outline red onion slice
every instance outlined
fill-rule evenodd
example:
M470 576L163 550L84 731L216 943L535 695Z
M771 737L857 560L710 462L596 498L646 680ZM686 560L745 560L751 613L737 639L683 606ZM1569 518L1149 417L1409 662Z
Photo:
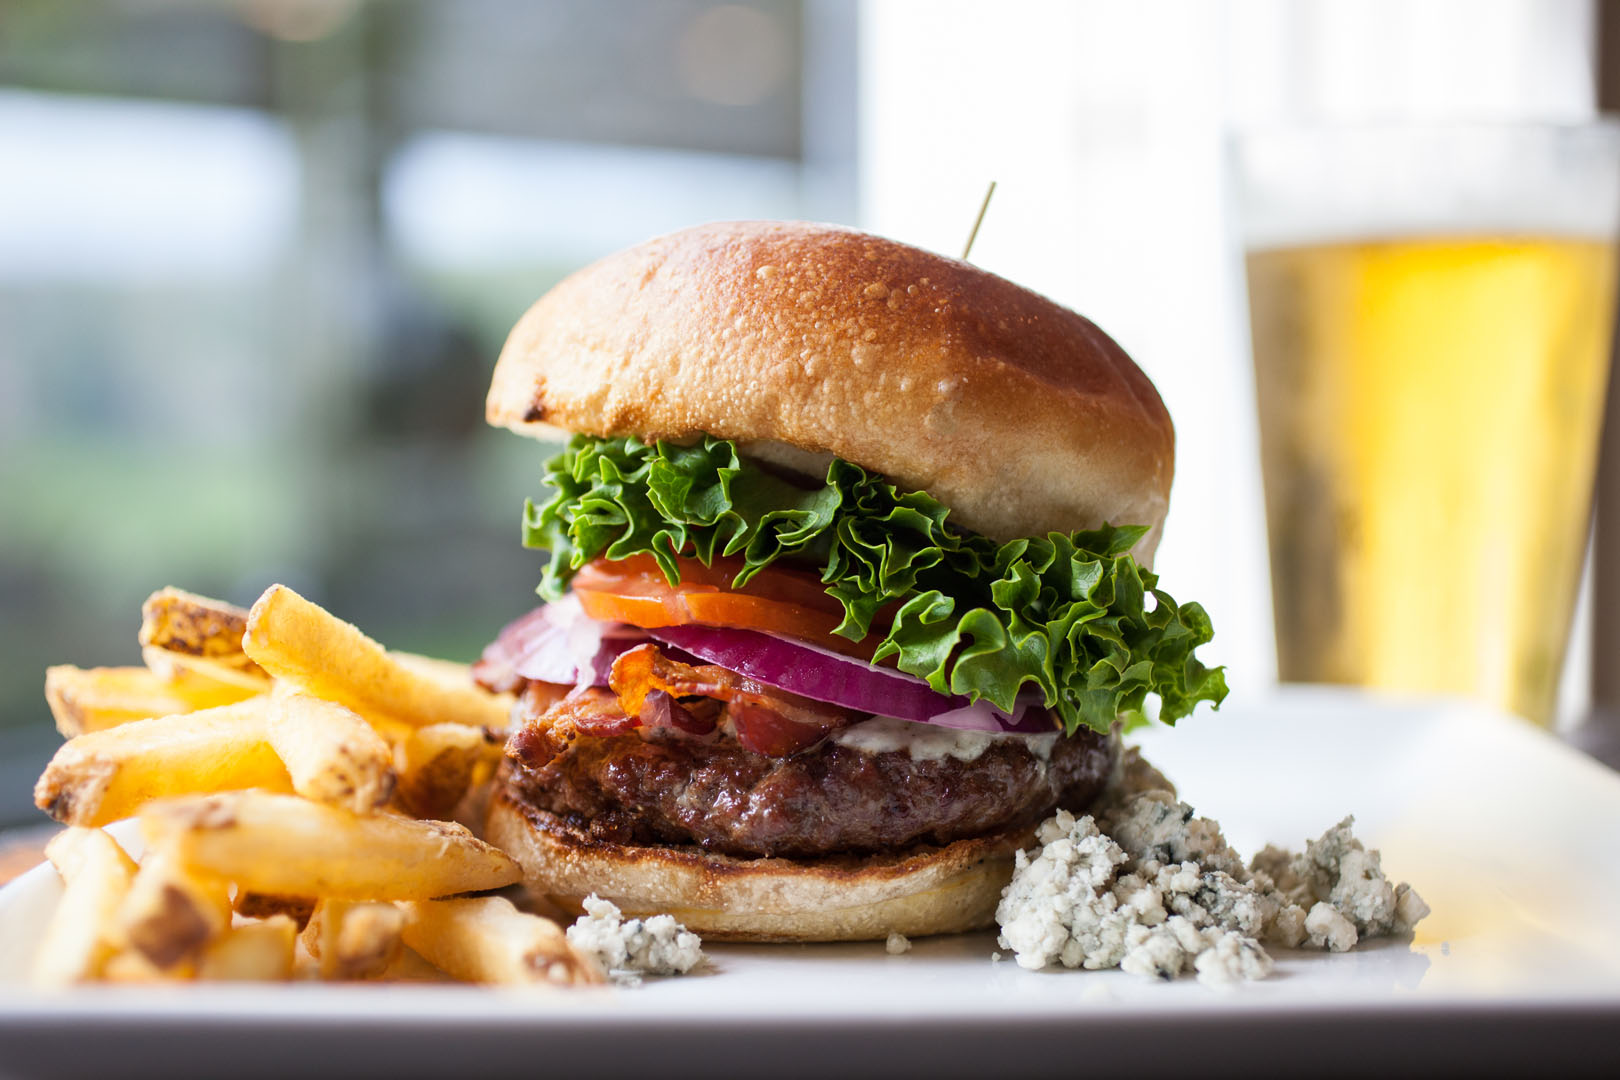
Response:
M935 715L925 722L955 730L1026 734L1048 734L1058 730L1050 710L1046 709L1039 695L1021 696L1015 703L1014 714L1008 715L986 701L980 701L950 712Z
M612 662L622 651L647 639L645 633L637 628L594 620L584 615L577 600L571 596L555 603L540 606L508 625L485 651L480 663L493 670L503 666L522 678L562 685L605 685Z
M985 701L971 703L964 697L939 694L917 676L870 664L789 638L754 631L686 625L647 631L654 639L778 689L861 712L964 730L992 732L1044 733L1053 730L1050 715L1037 700L1021 700L1016 714L1010 717Z
M547 624L542 632L531 641L514 666L516 673L523 678L564 685L576 683L579 666L565 632Z
M699 658L790 693L859 711L922 722L936 714L958 710L969 703L938 694L922 679L807 646L796 641L753 631L682 624L648 631L655 640L674 646Z
M521 677L515 669L539 640L552 632L544 614L545 607L539 607L514 620L501 630L496 639L486 646L472 670L475 678L491 690L500 691L512 690L521 684Z

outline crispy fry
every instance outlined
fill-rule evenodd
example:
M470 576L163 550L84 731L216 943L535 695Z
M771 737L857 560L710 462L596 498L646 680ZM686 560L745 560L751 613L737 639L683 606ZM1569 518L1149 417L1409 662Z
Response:
M416 729L416 725L407 724L392 718L375 714L357 713L380 735L393 747L397 748ZM398 768L396 759L396 774Z
M345 981L379 977L397 960L403 948L401 934L405 919L402 911L391 903L325 899L320 902L302 936L306 949L319 963L318 970L322 979Z
M548 920L520 912L503 897L488 897L404 903L399 906L406 912L405 943L437 967L459 979L481 983L579 985L602 983L605 977L594 960L571 947L562 928Z
M414 816L448 820L471 786L488 778L499 761L504 740L493 730L458 724L435 724L416 729L398 744L396 759L399 775L398 796L400 804Z
M440 983L453 981L448 974L435 967L420 955L408 947L402 947L396 959L377 977L380 981L399 982L436 982Z
M155 967L166 970L195 957L205 944L230 927L232 910L227 882L204 878L188 870L168 851L158 850L147 853L120 908L119 921L128 944L147 958Z
M278 678L286 679L314 696L341 703L364 716L380 715L417 726L443 722L498 727L505 725L509 704L470 685L452 688L401 663L354 626L339 619L282 585L270 586L249 613L244 649L259 665Z
M260 893L240 889L233 904L236 913L246 918L269 920L281 915L289 918L300 933L307 926L317 902L314 898Z
M110 836L99 829L73 828L55 836L45 853L64 881L64 892L46 930L33 964L32 978L41 985L62 985L98 976L121 942L116 915L136 872L135 864Z
M161 680L172 687L230 687L244 696L267 692L272 682L268 677L241 669L239 665L225 661L170 652L150 646L142 649L142 658L148 669Z
M195 972L195 965L189 960L182 961L166 970L157 966L140 951L132 947L125 947L114 953L105 962L99 976L101 981L117 983L151 983L172 981L191 978Z
M170 651L202 656L222 656L241 653L240 642L245 631L247 611L234 605L167 586L151 594L142 605L142 623L138 637L143 646L154 646Z
M268 677L243 651L242 640L246 629L247 611L230 604L169 587L151 594L143 605L139 641L142 646L159 649L169 655L197 658L265 683Z
M388 803L396 784L392 749L382 736L355 713L341 705L295 692L285 693L278 690L271 698L268 732L271 745L287 769L294 790L308 798L359 813L369 813Z
M423 899L500 887L518 881L521 871L505 853L475 838L466 828L445 822L417 821L387 813L358 815L298 798L259 792L237 792L152 803L141 811L143 834L153 848L172 844L183 861L194 869L233 881L241 889L262 893L346 899Z
M266 699L261 698L187 714L141 720L74 738L60 747L35 787L35 803L60 822L85 826L100 825L128 816L149 800L176 795L254 787L280 791L291 790L287 772L267 741Z
M252 695L243 688L199 680L169 684L145 668L125 667L82 669L67 664L47 668L45 694L59 730L66 738L147 718L177 714L234 703Z
M293 975L297 929L294 920L285 915L275 915L263 921L246 923L230 928L204 948L196 968L198 979L216 981L285 981Z
M243 700L268 691L270 679L244 675L228 667L211 666L211 661L206 662L148 647L141 651L146 668L170 692L190 702L194 709L208 708ZM176 661L186 661L191 666L176 666Z
M458 974L499 982L557 984L602 981L594 960L575 953L557 925L519 912L504 900L438 900L516 883L522 874L511 858L450 820L415 820L386 808L392 803L428 817L466 816L495 769L514 698L478 690L466 665L384 649L363 633L282 586L272 586L249 611L170 587L147 598L140 635L146 668L52 668L47 672L46 696L66 741L35 785L36 803L71 827L48 851L66 884L33 972L40 983L60 984L91 979L138 983L192 979L279 980L304 972L330 979L444 980ZM98 826L139 811L148 856L138 868ZM404 943L412 919L422 940L459 968L447 973Z
M147 666L157 675L173 683L199 682L230 686L253 693L268 690L269 676L243 652L242 641L246 626L247 611L226 603L168 587L151 595L143 605L143 620L139 636Z
M409 652L389 650L387 655L401 666L453 692L459 693L474 685L469 664ZM392 743L397 745L416 725L407 725L378 716L366 716L368 720ZM503 718L501 728L485 727L486 732L496 733L503 739L505 726L509 723L511 711L516 702L516 694L504 693L487 695L500 704Z
M406 723L388 716L375 713L367 713L349 709L387 742L391 748L395 747L417 729L416 725ZM272 698L299 695L312 697L296 684L285 679L273 679L270 693ZM328 702L336 707L349 708L337 702ZM329 700L324 698L313 698L324 701Z
M470 664L407 652L390 650L389 655L402 666L438 683L445 688L456 691L475 685ZM503 732L509 724L512 709L518 699L515 693L485 694L500 704L503 718L499 726L489 729Z
M403 651L390 650L389 655L401 666L448 689L460 689L474 685L469 664Z

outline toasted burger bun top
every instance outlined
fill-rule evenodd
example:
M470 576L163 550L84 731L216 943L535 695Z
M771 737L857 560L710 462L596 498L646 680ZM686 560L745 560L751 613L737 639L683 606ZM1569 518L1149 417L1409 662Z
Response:
M518 322L500 355L486 404L489 422L538 437L555 438L559 430L684 441L705 433L742 443L746 452L815 473L832 454L882 474L904 489L923 489L953 509L953 521L999 540L1113 524L1151 526L1136 554L1150 557L1166 510L1173 469L1173 427L1156 390L1118 345L1090 321L1043 297L961 261L843 227L793 222L731 222L686 229L610 256L570 276L539 300Z

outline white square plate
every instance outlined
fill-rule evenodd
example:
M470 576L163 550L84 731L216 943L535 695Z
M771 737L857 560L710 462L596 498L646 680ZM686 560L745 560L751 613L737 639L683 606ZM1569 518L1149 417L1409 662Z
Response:
M1620 1061L1620 1055L1620 777L1527 725L1461 705L1383 701L1351 693L1293 690L1143 735L1143 748L1200 811L1223 822L1232 843L1247 855L1269 840L1296 847L1353 810L1361 838L1381 850L1390 876L1410 881L1435 909L1411 941L1383 941L1345 955L1282 953L1272 979L1220 993L1187 980L1167 985L1113 972L1029 972L993 959L990 934L917 941L909 954L889 957L881 945L712 947L709 974L596 993L524 993L442 985L93 987L44 995L20 979L60 889L52 870L36 869L0 891L0 1075L287 1076L386 1073L392 1076L617 1073L664 1077L738 1072L777 1075L1107 1075L1443 1071L1527 1068L1584 1072Z

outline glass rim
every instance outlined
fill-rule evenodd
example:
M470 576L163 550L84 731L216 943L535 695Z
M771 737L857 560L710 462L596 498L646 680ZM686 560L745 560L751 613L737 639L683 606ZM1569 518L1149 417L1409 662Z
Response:
M1232 128L1225 133L1226 152L1241 157L1252 147L1303 146L1312 142L1346 145L1364 139L1451 138L1483 142L1493 139L1570 139L1609 142L1620 150L1620 115L1597 115L1579 120L1527 120L1523 118L1457 118L1453 120L1349 120L1252 126L1248 128Z
M1365 135L1438 134L1508 135L1513 134L1589 134L1604 133L1620 138L1620 115L1605 114L1579 119L1509 118L1472 118L1403 120L1390 118L1373 118L1338 121L1289 122L1232 128L1227 133L1227 141L1237 144L1275 139Z
M1407 122L1362 121L1340 124L1283 125L1228 133L1225 168L1238 234L1244 247L1257 248L1375 236L1478 232L1570 235L1613 240L1620 236L1620 118L1596 117L1568 121L1534 120Z

